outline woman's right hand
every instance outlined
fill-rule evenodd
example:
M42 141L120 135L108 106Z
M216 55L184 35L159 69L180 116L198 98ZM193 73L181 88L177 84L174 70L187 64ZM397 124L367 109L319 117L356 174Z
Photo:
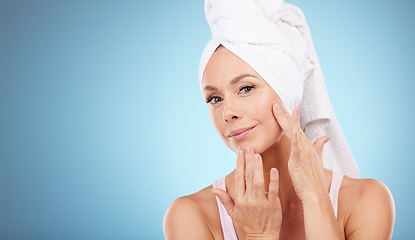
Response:
M278 197L279 181L278 171L274 167L270 172L270 177L269 192L265 193L262 159L260 155L254 153L253 147L248 146L243 150L239 150L237 161L237 165L235 173L235 197L233 198L225 191L216 187L212 191L220 200L235 224L235 228L240 239L279 239L279 235L282 221L282 214L280 201Z

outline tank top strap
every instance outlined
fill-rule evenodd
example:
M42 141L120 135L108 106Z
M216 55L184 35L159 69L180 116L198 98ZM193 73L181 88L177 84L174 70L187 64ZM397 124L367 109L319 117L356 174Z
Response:
M237 240L237 236L234 227L231 217L228 214L225 208L221 202L218 197L216 197L220 218L222 229L224 240ZM219 188L227 192L226 187L225 181L226 179L226 175L225 175L213 183L213 188Z
M332 170L332 177L331 182L329 195L330 197L335 215L336 219L337 218L338 208L338 196L341 185L344 175L343 173Z

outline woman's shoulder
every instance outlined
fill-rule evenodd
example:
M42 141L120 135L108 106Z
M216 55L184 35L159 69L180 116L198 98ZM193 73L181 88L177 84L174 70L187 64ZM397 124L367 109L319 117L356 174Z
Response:
M210 185L192 194L180 197L173 201L168 210L170 209L182 211L186 212L188 211L195 212L202 215L207 212L210 212L211 208L216 208L217 211L216 199L214 195L211 191L214 186Z
M347 239L361 239L367 236L380 236L376 239L381 239L388 234L392 234L395 212L393 197L387 186L379 180L373 179L357 179L346 176L344 176L339 195L339 204L345 225L345 235Z
M166 239L203 239L202 236L206 236L206 239L213 239L213 230L217 228L214 223L217 222L213 219L218 218L218 211L215 196L211 193L212 185L211 185L195 193L180 197L173 201L166 211L163 222L163 226L164 234Z
M393 199L390 191L386 185L379 180L366 178L367 179L358 179L350 177L345 175L342 182L341 187L341 193L345 197L350 200L354 200L354 203L358 203L361 205L381 203L383 202L390 203Z

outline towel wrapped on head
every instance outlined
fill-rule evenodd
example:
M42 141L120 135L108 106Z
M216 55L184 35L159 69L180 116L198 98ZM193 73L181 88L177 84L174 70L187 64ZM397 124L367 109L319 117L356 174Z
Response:
M318 137L330 135L331 139L325 146L323 152L323 164L325 168L339 171L351 177L358 177L359 170L333 111L325 85L323 76L317 56L303 12L297 7L279 0L205 0L205 12L212 34L212 38L205 48L200 61L199 74L200 87L202 88L202 78L206 64L218 46L222 45L240 58L253 68L274 90L279 96L288 111L292 114L294 108L299 105L301 109L301 116L300 121L301 127L310 141L314 142Z

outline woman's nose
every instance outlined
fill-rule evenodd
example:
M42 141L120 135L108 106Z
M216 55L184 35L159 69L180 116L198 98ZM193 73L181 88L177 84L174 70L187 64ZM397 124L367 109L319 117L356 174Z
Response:
M231 100L228 97L228 99L224 101L223 116L225 121L232 121L237 119L240 118L240 115L237 109L238 109L237 105Z

